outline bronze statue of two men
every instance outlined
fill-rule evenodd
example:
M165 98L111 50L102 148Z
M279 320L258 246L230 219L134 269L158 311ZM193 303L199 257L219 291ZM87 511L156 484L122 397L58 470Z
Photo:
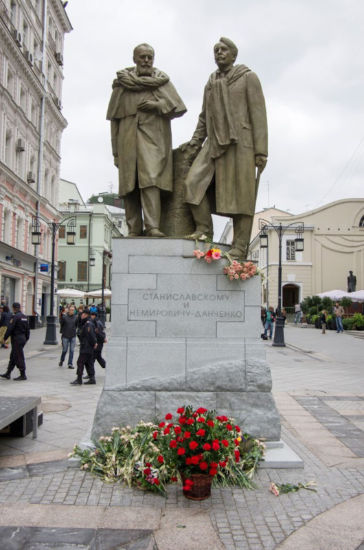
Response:
M192 139L181 147L190 165L185 182L185 202L189 203L195 224L195 230L188 238L203 240L212 239L213 231L211 213L232 217L234 234L230 255L235 258L246 258L254 213L260 174L266 165L268 153L268 137L265 101L258 77L245 65L234 65L238 52L236 45L229 39L222 37L214 47L215 61L218 68L210 77L205 87L202 110ZM165 237L160 230L161 202L160 191L173 191L172 147L170 121L186 113L186 108L167 75L153 67L154 49L146 44L141 44L134 49L134 61L136 66L119 71L113 83L113 90L106 118L111 121L111 136L114 161L119 171L119 193L124 199L126 218L130 236L140 236ZM145 229L143 233L143 216Z

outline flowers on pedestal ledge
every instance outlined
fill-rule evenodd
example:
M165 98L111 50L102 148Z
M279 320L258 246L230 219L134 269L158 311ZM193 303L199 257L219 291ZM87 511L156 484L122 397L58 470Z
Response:
M197 259L204 259L207 263L211 263L214 261L218 261L224 258L228 260L229 264L223 268L223 272L229 280L246 280L254 276L259 274L257 267L252 261L240 262L232 259L229 253L223 251L211 243L210 243L207 251L201 251L200 249L196 248L193 253ZM196 242L196 247L198 246Z
M214 485L235 485L246 488L253 488L252 478L264 453L264 444L241 431L232 419L225 416L217 416L215 412L202 407L194 410L192 406L179 407L174 421L172 413L168 413L163 421L155 424L141 421L135 428L125 427L114 427L111 434L100 438L94 450L83 450L76 446L72 455L81 458L81 468L91 472L110 482L121 481L134 486L166 495L167 483L178 481L178 476L182 479L184 495L194 491L194 485L199 483L198 474L204 474L211 479Z

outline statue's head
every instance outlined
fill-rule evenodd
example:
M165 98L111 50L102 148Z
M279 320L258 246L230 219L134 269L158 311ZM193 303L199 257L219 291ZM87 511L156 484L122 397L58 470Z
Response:
M149 45L145 43L135 46L133 53L133 59L136 65L138 75L143 76L148 76L152 75L153 71L154 55L154 49Z
M214 47L214 53L215 61L218 66L220 70L225 71L231 67L235 61L238 53L238 49L234 43L229 39L225 37L221 37L218 42Z

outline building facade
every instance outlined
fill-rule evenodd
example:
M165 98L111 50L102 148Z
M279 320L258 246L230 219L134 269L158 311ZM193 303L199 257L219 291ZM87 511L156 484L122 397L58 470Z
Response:
M51 243L51 232L48 224L59 219L57 205L60 165L60 146L62 133L67 124L61 110L63 71L63 51L64 37L72 28L61 0L0 0L0 253L0 290L1 300L10 304L14 301L19 301L28 315L36 313L40 318L49 314ZM38 228L41 233L40 245L32 246L33 221L38 219Z
M101 289L104 279L104 288L111 288L111 258L112 238L122 238L126 227L125 210L104 204L101 193L99 202L92 204L85 204L80 194L76 184L62 179L60 185L59 206L62 217L65 221L60 227L58 233L58 275L57 288L74 288L85 292ZM74 218L75 223L75 245L67 245L67 223Z
M357 199L345 199L333 202L311 211L298 215L283 214L272 209L256 213L250 249L250 256L258 265L264 276L262 283L262 304L276 307L278 302L278 285L279 241L277 231L272 228L268 230L268 248L260 248L259 228L265 220L276 226L280 224L286 228L282 238L282 306L290 309L307 296L317 295L322 292L336 289L347 290L347 277L351 269L357 278L357 290L364 289L364 198ZM296 237L295 226L299 223L304 223L304 252L296 252L294 242Z

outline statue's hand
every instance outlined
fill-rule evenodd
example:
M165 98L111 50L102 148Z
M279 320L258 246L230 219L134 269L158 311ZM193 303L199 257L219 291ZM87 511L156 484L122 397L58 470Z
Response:
M114 156L114 165L117 167L119 167L119 160L117 156Z
M185 143L180 146L180 150L184 153L185 158L189 165L191 165L197 156L200 150L201 150L201 144L197 142L192 140L190 141Z
M256 166L260 171L262 173L267 163L267 157L263 155L256 155L255 158L255 162Z
M138 104L138 109L142 111L148 111L146 112L155 111L159 112L159 105L158 101L149 100L145 100Z

